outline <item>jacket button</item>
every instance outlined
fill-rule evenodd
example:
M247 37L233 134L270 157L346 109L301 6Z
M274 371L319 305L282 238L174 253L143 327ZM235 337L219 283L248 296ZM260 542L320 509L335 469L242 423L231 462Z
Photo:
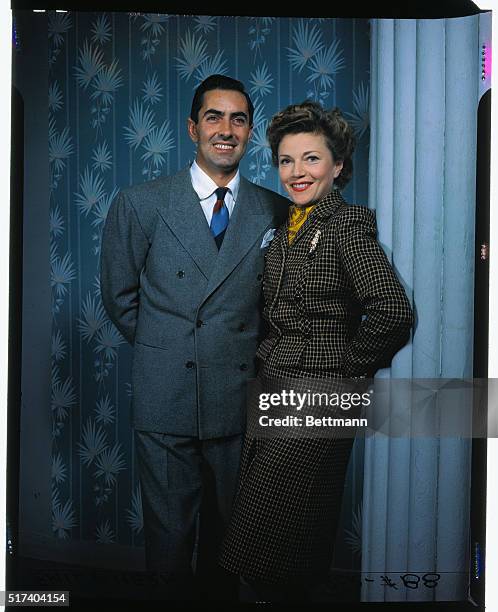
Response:
M245 363L244 363L240 365L240 370L242 371L246 371L248 369L248 365Z
M185 274L186 273L182 270L179 270L176 274L178 278L184 278Z
M192 361L187 361L185 364L185 366L186 368L191 369L195 367L195 363Z
M258 274L257 276L257 280L260 281L262 280L263 276L262 274Z
M239 326L238 330L241 332L245 331L246 327L244 323L241 323Z
M199 328L204 324L202 320L198 319L196 322L196 327Z

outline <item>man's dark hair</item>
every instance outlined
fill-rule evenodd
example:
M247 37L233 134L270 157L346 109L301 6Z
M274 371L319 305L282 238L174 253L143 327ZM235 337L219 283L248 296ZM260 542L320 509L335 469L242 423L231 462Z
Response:
M238 91L244 95L247 101L249 117L249 123L251 127L253 123L254 106L242 82L224 75L215 74L210 76L200 83L195 91L192 103L190 117L196 124L199 119L199 112L202 106L204 95L207 91L216 90L227 90Z

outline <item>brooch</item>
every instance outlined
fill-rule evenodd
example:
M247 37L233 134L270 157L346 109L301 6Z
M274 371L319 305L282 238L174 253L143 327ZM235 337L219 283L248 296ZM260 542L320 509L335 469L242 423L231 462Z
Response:
M273 239L275 235L277 229L273 228L267 231L264 236L261 244L260 249L263 249L267 247Z
M320 230L317 230L311 242L311 248L310 246L309 254L310 254L314 252L317 246L319 238L320 238L321 232Z

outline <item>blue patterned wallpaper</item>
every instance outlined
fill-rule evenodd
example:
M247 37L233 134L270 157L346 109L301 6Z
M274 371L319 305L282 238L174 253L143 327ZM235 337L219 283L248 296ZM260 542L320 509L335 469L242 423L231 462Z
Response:
M367 204L369 123L369 25L367 20L221 17L114 13L49 13L49 134L52 319L52 396L53 430L52 488L53 532L57 538L136 546L143 545L140 492L134 462L129 414L131 350L106 316L100 300L98 268L102 230L109 206L120 188L175 172L194 159L195 149L187 134L186 123L195 86L212 73L227 74L244 81L256 107L254 135L240 169L252 181L281 192L264 134L271 115L292 102L312 98L328 106L339 106L354 125L358 138L354 176L344 195L349 202ZM360 551L362 464L361 452L354 455L346 494L351 512L345 513L346 539L341 547L341 559L348 555L356 562Z

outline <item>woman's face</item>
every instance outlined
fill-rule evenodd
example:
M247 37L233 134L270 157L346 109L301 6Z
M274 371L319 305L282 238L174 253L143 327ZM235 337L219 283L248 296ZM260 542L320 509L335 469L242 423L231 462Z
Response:
M306 206L319 200L331 192L334 181L342 170L343 162L335 162L326 142L325 138L322 134L308 133L298 133L294 134L288 134L282 138L278 150L278 165L280 180L296 206Z

